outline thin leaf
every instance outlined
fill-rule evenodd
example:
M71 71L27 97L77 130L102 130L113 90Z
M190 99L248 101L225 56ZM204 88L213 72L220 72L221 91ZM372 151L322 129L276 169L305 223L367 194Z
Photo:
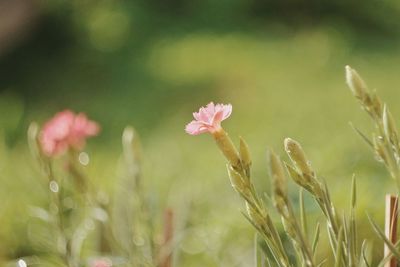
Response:
M329 238L330 245L335 258L336 258L336 250L337 244L335 240L334 234L331 227L329 226L329 222L327 225L328 240Z
M393 255L390 251L387 256L383 258L379 264L376 266L380 267L384 266L386 262L390 260L392 257ZM400 241L399 241L394 245L397 248L395 249L399 249Z
M343 250L341 245L343 241L343 233L344 231L342 226L339 230L338 239L335 255L335 267L339 267L340 266L342 254Z
M356 195L357 192L356 187L356 179L354 174L353 173L352 179L351 196L351 207L353 210L356 206L356 200L357 202Z
M355 214L356 204L356 191L357 193L356 186L356 180L355 175L353 175L352 180L351 200L350 219L350 227L349 231L350 237L350 244L351 248L350 249L352 257L352 261L356 264L356 260L358 259L357 250L358 252L357 245L357 230Z
M344 235L344 243L343 245L344 249L344 253L349 257L347 257L349 260L349 266L354 266L354 263L351 252L351 245L349 239L350 239L350 235L347 221L348 221L345 215L346 214L343 214L342 219L342 224Z
M315 254L319 240L320 232L320 223L318 222L316 227L313 240L312 245L312 251L314 255L315 255Z
M308 234L307 219L305 207L304 202L304 192L303 188L300 188L299 191L299 198L300 214L301 224L303 232L304 237L307 238Z
M254 236L254 253L255 263L255 267L265 267L264 265L263 256L260 252L259 248L258 247L258 236L257 232Z
M350 122L349 123L350 127L365 141L372 149L374 147L372 142L368 139L365 134L364 134Z
M396 248L387 238L384 233L370 216L367 213L367 216L373 228L380 238L382 239L389 249L397 259L400 259L400 253Z
M242 211L241 210L242 215L247 219L254 228L262 234L263 234L262 231L262 229L257 226L249 216L248 216L246 212ZM265 237L264 239L266 239Z
M366 240L364 240L361 247L361 250L360 263L364 263L360 266L370 267L369 261L368 257L369 259L371 255L366 255L366 253L368 253L367 249L368 249L367 245L368 245Z
M265 235L261 228L259 228L247 214L243 211L240 212L243 214L243 215L253 226L263 237L263 238L267 245L271 254L267 253L267 258L273 259L272 260L272 261L277 263L279 265L277 266L282 266L279 259L278 253L274 252L278 249L275 248L275 245L271 239Z

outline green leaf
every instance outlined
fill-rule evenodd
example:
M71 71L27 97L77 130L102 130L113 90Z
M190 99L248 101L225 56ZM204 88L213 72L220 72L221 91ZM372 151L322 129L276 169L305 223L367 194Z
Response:
M263 256L264 255L260 252L258 242L258 235L257 232L254 236L254 253L255 263L255 267L264 267Z
M361 247L361 251L360 262L362 267L370 267L369 261L370 261L371 256L372 256L370 252L371 252L368 246L367 241L368 240L364 240Z
M308 234L307 219L305 207L304 202L304 191L301 187L299 190L299 198L300 212L300 216L301 224L303 232L304 237L306 237L307 239Z
M342 245L344 234L344 230L342 226L339 230L337 246L336 245L335 260L335 267L339 267L342 261L341 260L343 251L342 247L341 243Z
M316 249L319 241L320 231L320 223L318 222L316 226L316 227L313 240L312 245L312 251L315 256Z
M351 207L353 210L356 206L356 179L354 174L352 177L351 197Z
M365 134L364 134L350 122L351 123L349 123L351 127L365 142L372 148L374 147L372 142L368 139L368 136L367 138Z
M355 215L356 211L356 180L355 175L353 175L352 180L351 198L350 219L349 227L350 243L350 249L352 257L352 261L355 263L358 258L357 251L357 228Z
M379 227L373 219L367 213L367 216L373 228L380 238L381 239L382 239L389 249L397 259L400 259L400 253L396 248L385 235L384 233Z

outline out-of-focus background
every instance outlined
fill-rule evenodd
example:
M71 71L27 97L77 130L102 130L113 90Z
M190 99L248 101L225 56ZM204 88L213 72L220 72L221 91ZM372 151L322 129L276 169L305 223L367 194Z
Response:
M360 236L374 237L366 218L366 209L382 226L383 218L384 193L396 191L382 165L375 161L371 152L349 125L350 121L368 134L371 129L367 116L362 112L344 83L344 66L348 64L355 68L389 105L395 118L400 118L399 92L400 76L400 4L393 0L280 0L234 0L230 1L136 0L127 1L93 0L0 0L0 257L10 259L36 253L28 240L29 206L43 204L45 192L37 184L40 177L27 149L26 130L32 120L42 123L56 112L68 108L86 113L102 125L101 135L89 141L87 148L91 160L87 170L99 190L112 194L115 188L120 150L120 136L125 125L132 124L141 135L144 153L144 185L153 202L162 209L168 206L175 210L177 222L183 224L176 249L176 266L250 266L253 260L252 249L254 231L240 213L243 204L233 191L228 181L223 158L208 135L193 137L184 133L184 127L191 119L191 113L211 101L233 104L233 115L223 125L236 142L241 135L248 141L253 157L253 176L260 192L270 192L270 186L266 164L266 149L272 148L283 156L282 141L287 135L300 141L309 155L316 170L327 180L339 212L348 211L351 175L356 174L358 182ZM307 198L308 211L315 218L322 217L311 199ZM382 255L382 244L376 241L374 248L375 255ZM328 255L328 245L320 245L319 254ZM297 190L294 185L291 189L293 200L297 202Z

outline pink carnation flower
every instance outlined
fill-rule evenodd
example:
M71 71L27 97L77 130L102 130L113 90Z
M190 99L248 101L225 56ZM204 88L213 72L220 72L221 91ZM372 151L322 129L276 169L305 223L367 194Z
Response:
M49 156L55 156L63 153L70 148L73 148L79 150L83 148L86 142L86 138L97 135L99 131L99 127L97 123L90 120L87 117L84 113L76 114L69 110L65 110L57 114L44 125L40 137L40 141L41 147L44 153Z
M91 267L111 267L112 265L111 261L108 259L98 259L92 262Z
M188 134L195 135L208 132L213 134L221 130L221 122L226 119L231 115L232 109L232 105L230 104L226 105L222 104L215 104L211 102L205 107L201 107L199 111L193 113L194 120L188 124L186 126L185 130Z

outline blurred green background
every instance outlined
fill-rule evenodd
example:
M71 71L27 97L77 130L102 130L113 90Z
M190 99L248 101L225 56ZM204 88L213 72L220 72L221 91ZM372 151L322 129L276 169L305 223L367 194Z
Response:
M102 135L91 140L87 148L91 159L87 170L99 190L112 194L115 187L120 151L120 136L125 125L133 125L141 135L144 151L144 185L153 202L161 209L170 206L175 210L180 242L176 248L176 266L251 266L253 259L252 243L254 231L240 214L243 204L230 187L222 157L209 135L190 137L183 128L191 119L191 113L211 101L233 104L233 115L223 125L236 142L240 134L246 139L251 149L254 163L253 176L260 191L270 192L270 186L266 164L266 149L272 148L283 156L282 142L287 135L301 142L316 169L328 182L339 212L348 211L351 175L355 172L358 182L360 236L374 237L366 218L366 210L383 224L384 194L396 191L383 166L375 161L371 152L349 126L350 120L367 134L371 131L370 122L351 95L344 82L344 66L348 64L357 69L372 88L377 88L379 94L389 105L395 117L400 118L399 92L400 76L400 2L392 0L280 0L233 0L229 1L181 0L69 0L0 0L0 257L12 259L36 252L28 240L29 205L40 205L46 195L38 184L39 174L30 156L25 138L28 125L33 120L42 123L56 112L67 108L85 112L102 126ZM311 199L307 199L309 213L316 219L323 218ZM382 254L383 245L375 241L374 250L377 256ZM328 256L328 246L322 243L318 252ZM294 185L291 189L295 203L298 191Z

